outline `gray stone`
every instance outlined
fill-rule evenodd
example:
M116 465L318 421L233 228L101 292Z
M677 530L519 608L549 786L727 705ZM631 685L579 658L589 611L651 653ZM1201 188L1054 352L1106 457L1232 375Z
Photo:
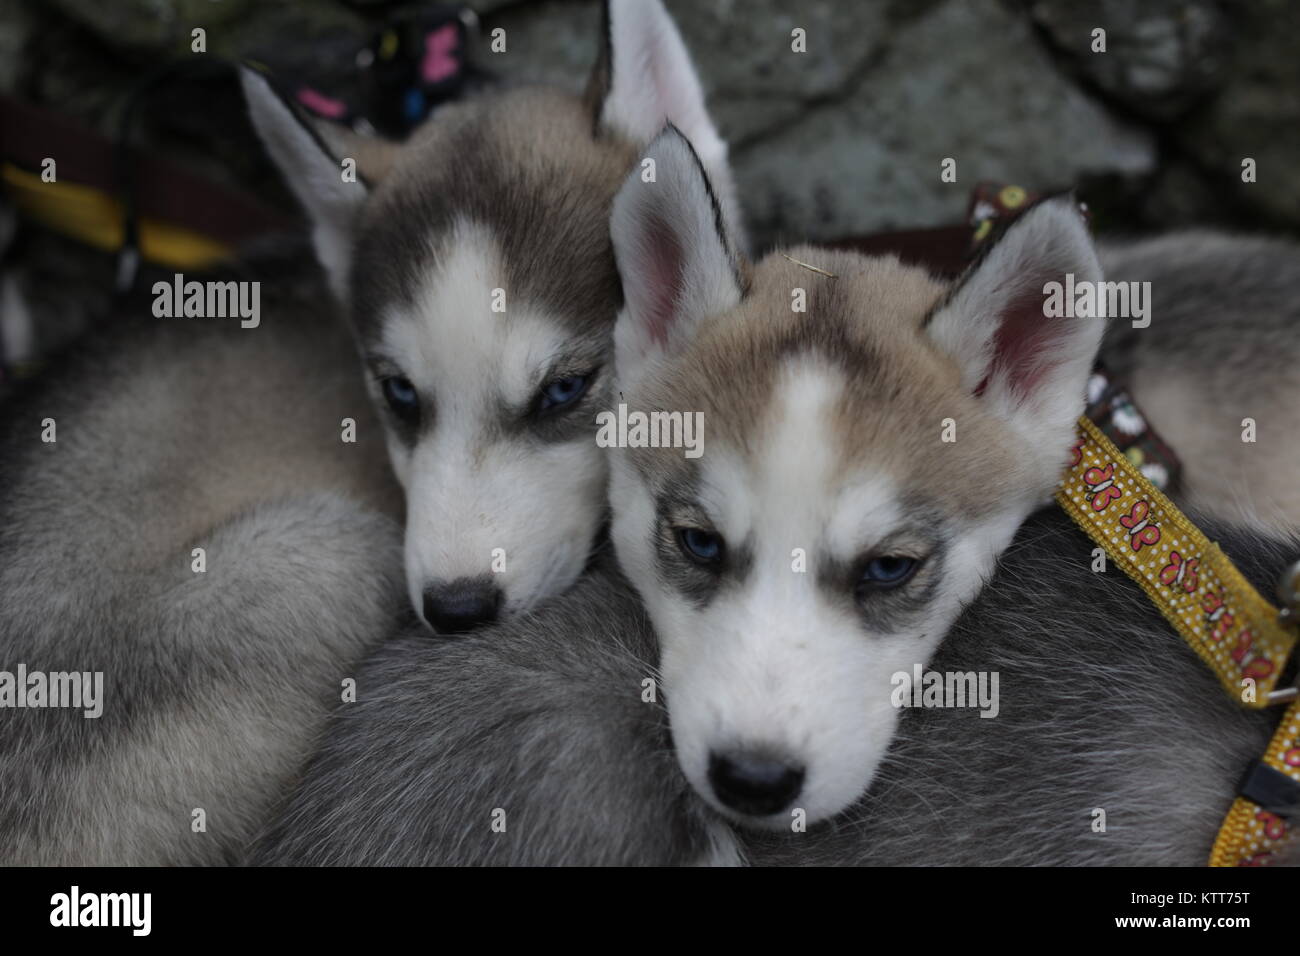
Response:
M77 24L89 30L115 48L137 51L178 51L189 48L191 30L199 26L211 35L249 15L258 5L251 0L119 0L108 3L101 0L45 0L49 5Z
M1236 34L1225 85L1210 102L1187 117L1175 132L1180 145L1209 176L1209 180L1228 202L1236 203L1276 224L1300 228L1300 67L1300 4L1286 0L1260 0L1231 7ZM1242 182L1242 161L1247 157L1256 160L1257 182Z
M911 228L955 222L962 216L970 188L981 179L1011 180L1031 188L1068 187L1085 172L1148 173L1156 162L1152 136L1109 116L1102 107L1063 78L1034 41L1028 24L995 0L951 0L893 33L887 54L840 97L820 103L779 132L732 153L755 241L826 239L894 228ZM957 161L957 182L941 182L941 161L949 156Z
M888 228L943 223L960 218L970 186L980 177L1014 179L1032 186L1069 185L1085 170L1142 174L1155 164L1152 137L1112 117L1060 75L1036 41L1028 22L994 0L905 3L802 3L792 15L789 4L757 0L742 7L734 0L705 4L667 0L697 61L717 124L730 142L755 240L827 238ZM484 35L499 26L506 29L507 53L482 53L479 61L508 80L547 82L578 90L594 61L597 4L570 0L515 5L484 18ZM950 155L958 160L958 183L940 183L939 162ZM805 29L809 53L791 52L791 30Z
M1140 5L1126 0L1104 0L1096 4L1081 4L1074 0L1030 0L1029 13L1051 39L1061 57L1094 86L1131 109L1156 119L1170 119L1182 114L1224 81L1231 28L1228 18L1215 0L1145 0ZM1092 32L1097 28L1105 29L1105 52L1094 52Z
M296 0L291 4L263 2L256 0L112 0L24 0L39 16L45 6L139 64L158 63L168 57L192 55L193 29L204 28L206 52L213 55L237 57L257 49L272 48L310 58L312 42L322 36L343 31L362 39L373 29L368 20L338 0Z
M903 2L844 3L821 0L794 5L778 0L722 0L710 5L667 0L695 56L712 109L725 136L738 148L786 124L811 107L835 102L856 86L860 78L885 55L895 33L936 5L939 0L910 0ZM803 29L806 53L792 52L792 31Z
M23 5L16 3L0 3L0 91L7 93L14 93L21 72L22 54L35 27L34 17Z
M1300 226L1300 178L1292 175L1300 148L1300 68L1293 38L1300 34L1300 4L1279 0L1227 5L1210 0L1099 0L1095 5L1055 0L666 0L697 62L715 118L731 149L755 239L761 244L948 223L962 216L971 185L981 178L1012 180L1040 190L1086 181L1109 222L1128 227L1203 220ZM262 53L328 85L348 82L353 65L338 53L369 35L382 8L378 0L301 0L292 4L237 0L23 0L0 13L0 86L111 131L115 105L146 69L188 49L190 27L204 24L212 54L234 56ZM483 24L475 62L509 81L541 81L579 90L597 55L598 0L470 0ZM235 92L180 82L151 98L138 141L217 176L263 191ZM1259 183L1241 184L1239 163L1248 155L1259 162ZM486 41L496 26L507 30L507 52L491 54ZM946 156L957 160L957 183L942 183L939 164ZM1107 54L1091 53L1091 29L1107 29ZM807 54L791 52L791 30L806 30ZM1158 157L1153 130L1162 132Z
M485 14L493 12L502 8L518 5L519 0L467 0L464 4L481 16ZM386 2L386 0L373 0L373 2Z
M548 0L509 7L500 13L481 17L480 42L474 50L475 62L503 80L513 83L543 83L577 91L582 88L596 58L599 17L599 5L571 0ZM505 29L505 51L495 53L490 50L491 32L498 28Z
M706 4L691 0L665 0L694 56L719 129L734 144L743 144L781 126L818 101L837 99L887 49L892 32L937 4L938 0L889 0L851 4L814 0L797 5L797 12L780 0L719 0ZM590 0L550 0L513 6L483 18L483 42L478 61L509 81L542 82L574 89L581 87L595 59L599 4ZM507 52L494 54L486 48L490 31L498 27L506 29ZM804 29L808 54L792 53L792 30Z

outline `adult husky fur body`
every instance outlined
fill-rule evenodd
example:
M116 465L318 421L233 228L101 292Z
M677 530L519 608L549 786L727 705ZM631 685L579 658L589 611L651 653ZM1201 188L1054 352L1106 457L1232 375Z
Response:
M1237 707L1137 586L1118 570L1090 571L1092 542L1054 507L1028 520L988 585L956 623L928 667L940 671L999 671L1002 709L995 720L952 708L905 710L897 736L867 795L844 813L799 835L734 830L699 801L675 765L666 710L643 700L643 681L656 675L655 641L635 591L608 565L540 612L437 648L412 637L376 652L358 681L370 691L332 717L327 740L252 860L278 864L661 864L688 863L940 865L1202 865L1245 766L1262 753L1277 715ZM1206 526L1258 588L1266 592L1300 543ZM1096 808L1106 810L1106 832L1093 831ZM505 810L505 831L492 830L496 809Z
M1193 231L1136 241L1101 243L1099 250L1108 281L1151 282L1151 326L1140 330L1124 319L1111 322L1102 353L1108 365L1127 383L1141 411L1185 462L1180 499L1196 510L1225 521L1246 522L1259 529L1300 528L1300 444L1294 436L1300 396L1300 245L1286 240ZM1255 421L1256 441L1242 441L1243 419Z
M683 864L705 855L716 823L677 770L662 707L642 701L645 679L657 677L655 639L635 596L606 554L568 593L533 612L447 643L433 644L414 632L375 651L358 678L358 702L340 708L302 781L252 853L251 862L276 865ZM504 811L504 831L493 832L496 812Z
M0 711L0 862L11 864L170 864L219 862L233 857L310 751L315 733L355 659L396 628L401 617L400 494L391 479L349 338L316 281L288 282L288 255L230 278L265 280L264 317L258 329L241 329L237 319L153 319L146 299L131 303L117 323L90 338L0 412L0 667L104 672L103 716L86 720L78 710L30 709ZM356 421L356 443L341 441L345 417ZM45 419L53 420L55 442L42 442ZM195 548L203 548L205 571L194 571Z
M738 226L724 144L711 123L687 49L660 0L613 0L606 4L604 43L584 97L541 87L501 88L443 108L402 147L362 140L327 124L308 127L259 75L246 70L242 77L254 124L312 222L316 251L355 326L394 468L407 494L406 560L409 600L435 631L452 634L521 611L570 586L585 566L604 520L606 458L595 442L594 412L612 395L608 367L620 292L608 231L610 203L643 146L669 121L681 128L712 173L733 226ZM365 177L343 182L340 161L356 157Z

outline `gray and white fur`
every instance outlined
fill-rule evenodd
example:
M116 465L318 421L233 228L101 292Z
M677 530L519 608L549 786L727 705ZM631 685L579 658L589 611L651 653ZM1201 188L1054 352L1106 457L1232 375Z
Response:
M358 702L340 707L331 719L329 732L296 790L249 859L262 864L359 865L543 865L573 863L610 865L683 864L705 857L716 823L677 770L663 707L645 700L645 681L657 679L655 640L636 598L607 555L565 595L531 613L444 644L432 645L417 633L389 643L373 655L358 679Z
M346 330L299 286L283 301L268 281L260 327L242 330L237 319L119 319L5 408L0 433L0 670L103 672L102 716L87 719L79 709L0 710L0 863L50 865L215 863L233 858L312 749L315 734L355 660L402 622L399 494L389 474ZM356 420L357 442L341 441L343 418ZM46 420L53 420L55 442L41 441ZM228 278L256 281L269 275L243 271ZM130 313L148 316L149 303L141 300ZM198 547L206 570L194 570Z
M1095 280L1101 272L1081 221L1067 200L1032 210L958 282L946 288L896 263L798 248L750 267L738 256L700 163L681 136L670 130L651 145L658 180L630 178L614 205L612 232L627 300L615 334L619 391L644 409L702 410L709 427L709 452L695 461L670 448L614 451L613 539L621 566L653 625L662 673L655 681L671 713L672 748L692 790L706 805L743 826L788 831L792 814L814 825L841 818L875 780L901 722L888 689L893 675L929 661L1027 517L1050 496L1061 472L1101 330L1096 319L1045 320L1042 309L1043 280L1070 273ZM1028 697L1027 720L1009 740L1029 742L1034 719L1046 744L1087 734L1096 711L1117 712L1114 683L1133 657L1130 694L1144 695L1163 667L1142 666L1158 642L1191 659L1134 587L1137 604L1118 608L1088 593L1092 544L1083 539L1071 575L1063 575L1059 540L1034 574L1080 582L1070 601L1108 613L1077 612L1087 628L1115 633L1127 613L1159 638L1121 643L1070 636L1106 664L1071 668L1064 649L1039 641L1033 660L1064 697L1077 677L1093 681L1076 698L1088 712L1057 723L1042 712L1051 694ZM346 720L336 732L350 737L331 782L308 785L306 804L290 811L310 835L289 840L299 851L337 840L355 849L351 819L338 829L332 800L365 817L368 798L330 793L348 786L340 770L351 761L371 794L390 791L369 772L367 745L383 738L367 724L350 732ZM432 812L469 835L443 844L453 855L484 821L459 814L466 791L504 811L532 782L502 773L494 740L478 734L476 749L450 743L486 768L462 786L454 774L438 774L451 805ZM1116 783L1125 814L1152 813L1133 764L1102 748L1109 770L1136 778ZM1014 653L1002 660L997 619L980 629L991 641L963 671L1026 670ZM1262 744L1263 720L1230 713L1207 674L1196 716L1245 722ZM1070 609L1058 592L1033 620L1059 628ZM457 729L492 717L492 705L472 699ZM516 692L526 713L545 715L526 675ZM582 738L556 719L557 747L584 747ZM1177 752L1181 738L1171 732L1172 768L1206 766ZM1227 796L1232 781L1216 773L1205 778L1215 800ZM401 752L386 759L409 774L424 761ZM384 724L383 701L365 712L376 727ZM939 437L944 422L962 430L955 443ZM789 307L793 293L806 290L807 311ZM544 760L522 776L549 780ZM1189 673L1173 685L1177 695L1196 685ZM1145 703L1157 721L1169 719L1169 708ZM1008 614L1033 602L1020 599L1001 606ZM1200 821L1207 800L1188 801ZM1104 786L1091 807L1116 795Z
M867 796L826 826L787 836L747 835L746 857L760 864L1204 866L1242 774L1263 753L1281 710L1249 711L1231 700L1213 674L1167 623L1140 588L1112 564L1103 574L1089 570L1093 543L1055 507L1027 521L980 598L949 632L929 668L940 672L999 671L1001 708L995 719L982 719L972 710L910 708ZM1300 541L1202 524L1261 592L1270 593L1278 572L1300 552ZM1104 810L1104 833L1093 828Z
M1237 707L1134 583L1117 570L1091 572L1091 543L1060 510L1050 508L1030 517L1003 556L991 581L955 624L928 667L941 671L998 671L1002 706L994 720L956 709L904 710L894 742L868 794L843 813L803 834L736 830L697 800L674 763L664 707L642 701L642 681L655 674L654 638L632 589L607 565L537 615L473 635L439 653L417 641L396 642L377 654L363 673L361 698L332 717L328 740L251 860L276 864L501 864L568 865L745 862L755 865L1203 865L1242 771L1263 750L1276 715ZM1300 543L1206 526L1256 585L1264 589ZM506 831L492 831L493 810L506 811ZM1106 832L1092 829L1098 807L1106 812Z
M1102 351L1104 360L1127 384L1142 412L1185 463L1180 499L1190 507L1224 521L1243 522L1266 531L1279 527L1300 529L1300 443L1295 440L1295 422L1300 403L1300 245L1288 240L1191 231L1131 242L1105 242L1098 247L1108 281L1151 282L1151 325L1140 330L1124 319L1111 322ZM1254 421L1255 442L1243 442L1244 420Z
M327 124L307 124L258 74L244 70L243 83L254 124L311 221L316 252L354 325L396 475L407 493L405 556L411 605L439 633L457 633L525 610L571 586L586 565L604 522L605 456L595 442L594 412L612 395L609 362L620 291L608 230L609 204L645 144L669 121L679 126L702 156L738 229L725 146L712 124L686 47L660 0L611 0L606 4L604 44L584 96L540 87L504 88L446 106L400 147L365 141ZM361 177L344 182L340 173L348 158L356 158Z
M609 202L634 160L638 130L683 122L725 182L725 146L713 132L681 38L659 2L610 4L607 43L587 98L532 87L487 94L446 109L401 148L303 122L256 73L241 74L255 124L310 214L314 251L331 285L286 283L284 261L264 274L203 277L264 281L262 323L252 330L216 319L137 319L89 340L20 402L5 407L0 504L0 669L103 671L107 700L97 721L54 710L5 711L0 737L0 861L20 863L211 864L241 849L308 754L328 704L341 696L354 663L406 620L402 590L421 612L430 580L479 580L503 550L501 617L564 589L582 569L604 516L604 458L595 447L588 415L534 417L534 398L550 377L586 371L598 377L607 352L620 294L606 227ZM413 427L371 412L371 397L394 374L408 376L420 394L421 414ZM408 586L400 586L402 497L389 469L386 443L406 496ZM357 161L360 178L351 183L332 153ZM337 318L340 295L352 307L352 336ZM490 311L491 291L505 289L506 313ZM359 376L353 339L359 341L370 376ZM53 419L57 442L41 441L44 420ZM149 317L150 302L140 299L124 311ZM192 570L199 547L207 569ZM350 420L357 440L343 441Z

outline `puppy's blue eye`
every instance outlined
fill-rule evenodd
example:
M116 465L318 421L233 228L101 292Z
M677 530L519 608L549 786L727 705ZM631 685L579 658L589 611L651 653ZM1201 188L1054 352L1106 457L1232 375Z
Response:
M880 556L870 560L865 567L861 581L861 585L877 589L886 589L896 587L904 583L912 576L919 564L916 559L898 556Z
M385 399L395 415L404 421L413 421L419 418L419 405L418 396L414 386L407 378L400 376L394 376L383 379L381 389Z
M685 528L678 531L678 538L681 547L686 554L698 563L709 564L716 563L721 560L723 549L723 543L721 537L715 533L696 528Z
M583 375L574 375L557 379L548 383L542 388L539 410L544 411L556 409L571 404L579 399L587 389L589 381L589 376Z

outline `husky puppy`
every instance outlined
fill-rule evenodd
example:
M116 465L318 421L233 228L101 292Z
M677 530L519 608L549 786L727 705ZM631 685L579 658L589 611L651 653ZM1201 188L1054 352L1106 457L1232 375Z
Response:
M1151 282L1151 327L1138 330L1125 320L1111 323L1103 349L1106 363L1127 382L1139 407L1185 462L1181 499L1190 507L1222 520L1247 523L1266 532L1279 526L1300 530L1300 468L1294 436L1295 416L1300 404L1300 303L1294 293L1300 282L1300 247L1290 241L1202 232L1182 232L1143 241L1101 243L1100 252L1108 281ZM1247 419L1253 420L1254 442L1242 441Z
M929 659L964 605L976 595L1024 518L1051 498L1065 465L1104 322L1094 317L1044 318L1043 287L1050 280L1100 278L1100 266L1082 219L1070 199L1049 200L1024 214L978 264L951 287L899 262L795 247L747 269L734 251L704 171L681 136L669 132L654 143L658 183L630 179L614 205L611 228L627 301L616 331L617 384L629 407L701 412L705 423L704 454L693 460L670 448L629 448L612 454L613 538L624 573L640 592L658 636L676 753L691 784L716 810L747 822L783 826L796 806L815 822L835 815L863 794L893 735L898 715L890 696L891 676Z
M254 73L243 76L255 122L311 212L315 253L354 308L354 330L372 374L369 397L361 386L349 335L330 323L336 307L325 291L275 295L277 276L231 275L267 286L257 327L213 318L150 320L147 301L129 310L140 318L93 340L22 402L4 408L0 542L0 691L7 675L87 674L103 683L102 715L50 708L4 711L0 745L0 861L27 863L188 863L221 861L243 846L307 754L329 702L347 693L352 664L401 626L401 589L438 629L454 633L562 590L581 571L604 510L604 459L592 440L591 405L603 391L619 292L607 231L609 203L643 142L669 118L685 125L725 181L725 148L712 128L680 37L659 3L611 3L606 50L587 99L543 90L504 91L449 109L400 150L310 129ZM385 434L399 478L407 485L407 587L394 578L401 498L379 447ZM352 183L323 145L344 146L367 182ZM497 286L504 292L505 312L490 309ZM367 409L381 397L382 427ZM500 573L485 580L500 550Z
M642 147L670 120L683 130L720 184L729 223L737 221L724 145L707 115L702 92L679 32L659 0L614 0L606 5L604 49L584 97L530 86L483 94L442 109L401 148L359 144L332 127L305 125L259 74L245 70L243 80L253 122L311 220L316 251L353 322L372 393L385 425L388 451L407 500L405 548L408 595L417 612L439 633L458 633L523 610L571 585L583 569L604 519L606 456L593 440L593 414L611 395L609 361L620 290L608 234L609 204ZM348 182L341 172L360 150L380 151L370 173Z

